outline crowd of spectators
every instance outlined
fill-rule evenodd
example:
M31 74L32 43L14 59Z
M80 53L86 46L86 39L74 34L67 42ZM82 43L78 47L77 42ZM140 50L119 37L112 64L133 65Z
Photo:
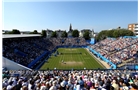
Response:
M137 76L138 71L134 70L78 70L65 71L63 70L48 70L44 71L26 70L21 70L13 71L15 70L10 70L8 71L4 71L2 75L2 89L5 90L138 90L138 74ZM45 50L52 51L56 46L63 45L86 45L88 44L85 40L84 38L31 38L14 38L10 39L3 39L3 56L9 59L26 66L37 57L41 55ZM118 38L114 40L114 39L109 38L97 43L94 45L90 45L91 48L98 52L106 58L108 59L115 64L121 63L121 62L131 58L138 52L138 39L128 38ZM24 56L18 54L13 51L17 49L25 54L26 56L22 55Z
M119 64L123 62L121 61L125 61L129 59L134 58L134 55L139 53L137 53L138 51L138 39L136 38L127 38L119 37L121 38L114 39L108 38L95 44L96 45L90 45L90 47L96 51L109 60L115 64Z
M3 42L3 56L8 58L9 59L26 66L32 61L34 60L42 54L45 50L52 51L56 46L65 45L86 45L88 44L84 38L10 38L8 39L4 39ZM134 55L137 54L138 48L138 39L134 38L123 38L121 37L116 39L108 38L99 42L94 45L90 45L90 47L115 64L121 64L124 59L125 61L131 58L133 58ZM25 56L20 55L14 52L14 49L17 49L25 54Z
M9 71L7 71L3 72L2 77L2 86L3 90L138 90L138 71L130 70L79 70L81 71L73 70L69 71L57 70L36 71L20 70L15 71L11 70Z
M3 42L3 56L9 59L14 61L15 62L19 63L25 66L29 66L27 65L34 60L42 54L43 54L45 50L39 48L40 45L42 47L44 44L41 45L38 43L42 43L38 41L41 39L29 38L13 38L11 39L4 39ZM14 51L17 50L23 53L22 55L17 52ZM37 45L39 46L36 46Z
M30 37L28 38L11 38L3 39L3 56L13 61L21 64L25 66L28 66L29 62L30 63L38 57L44 53L44 51L50 51L50 52L55 49L56 46L65 45L85 45L87 44L84 38L46 38L34 37ZM15 49L22 53L22 55L17 52L15 52Z
M75 38L62 38L60 42L62 42L62 45L87 45L88 44L84 38L77 37Z
M39 39L34 39L32 42L35 46L41 48L39 49L50 51L50 48L48 48L52 46L52 42L45 38L37 38Z
M109 57L105 57L108 59L115 63L115 64L120 63L123 61L125 61L129 59L133 58L134 55L137 54L138 48L138 44L135 44L131 46L122 50L117 52L113 54Z

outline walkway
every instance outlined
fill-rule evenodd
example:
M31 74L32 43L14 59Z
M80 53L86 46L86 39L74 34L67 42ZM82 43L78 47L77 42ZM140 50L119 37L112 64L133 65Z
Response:
M90 53L92 57L93 56L97 62L101 65L102 63L102 67L103 65L106 69L110 69L110 66L104 61L99 58L98 58L93 54L89 51L90 50L86 48L86 49L89 53L89 55Z

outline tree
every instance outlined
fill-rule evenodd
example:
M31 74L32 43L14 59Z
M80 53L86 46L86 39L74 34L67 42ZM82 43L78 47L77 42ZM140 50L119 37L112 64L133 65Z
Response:
M115 30L113 33L113 37L117 38L118 37L120 36L119 31L120 30Z
M38 34L38 31L36 30L32 31L34 32L30 32L30 34Z
M108 31L107 32L107 36L109 37L113 37L113 34L115 30L110 30Z
M7 31L4 33L2 34L20 34L20 31L16 29L11 30L13 31L8 31L7 33Z
M120 30L118 31L119 35L120 36L125 36L125 32L128 30Z
M57 35L56 31L53 31L51 37L57 37Z
M134 33L132 31L128 30L125 32L125 36L134 36Z
M38 34L38 31L36 30L34 30L34 34Z
M117 37L126 36L134 36L134 33L132 31L125 29L114 29L112 30L104 30L102 31L95 37L96 41L99 41L104 39L108 37L117 38Z
M20 34L20 31L16 29L14 29L10 32L8 33L10 34Z
M83 33L83 37L87 40L91 39L90 38L89 33L90 35L89 31L86 30L84 34Z
M100 32L97 37L97 41L98 41L102 40L106 38L108 33L107 34L107 30L104 30Z
M42 35L41 33L42 37L46 37L46 31L44 30L42 30Z
M79 32L76 28L74 31L73 29L72 36L75 37L79 37Z
M61 36L62 37L67 37L67 33L68 32L64 31Z
M121 29L119 30L115 30L113 34L113 37L118 38L116 37L127 36L134 36L134 33L132 31L125 29Z

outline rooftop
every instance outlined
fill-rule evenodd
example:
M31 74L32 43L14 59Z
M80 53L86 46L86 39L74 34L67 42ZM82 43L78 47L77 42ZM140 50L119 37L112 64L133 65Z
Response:
M39 34L4 34L3 33L2 38L12 38L25 37L31 37L42 36Z

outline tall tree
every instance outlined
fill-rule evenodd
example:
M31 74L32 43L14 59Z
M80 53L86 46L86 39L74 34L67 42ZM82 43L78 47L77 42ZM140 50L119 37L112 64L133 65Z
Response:
M79 32L76 28L74 31L73 29L72 36L75 37L79 37Z
M41 32L42 37L46 37L46 31L44 30L42 30L42 34Z
M57 35L56 31L53 31L51 37L57 37Z
M90 34L88 30L86 30L83 35L83 37L87 40L91 39L90 38L89 34Z
M67 37L67 33L68 32L64 31L61 36L62 37Z

